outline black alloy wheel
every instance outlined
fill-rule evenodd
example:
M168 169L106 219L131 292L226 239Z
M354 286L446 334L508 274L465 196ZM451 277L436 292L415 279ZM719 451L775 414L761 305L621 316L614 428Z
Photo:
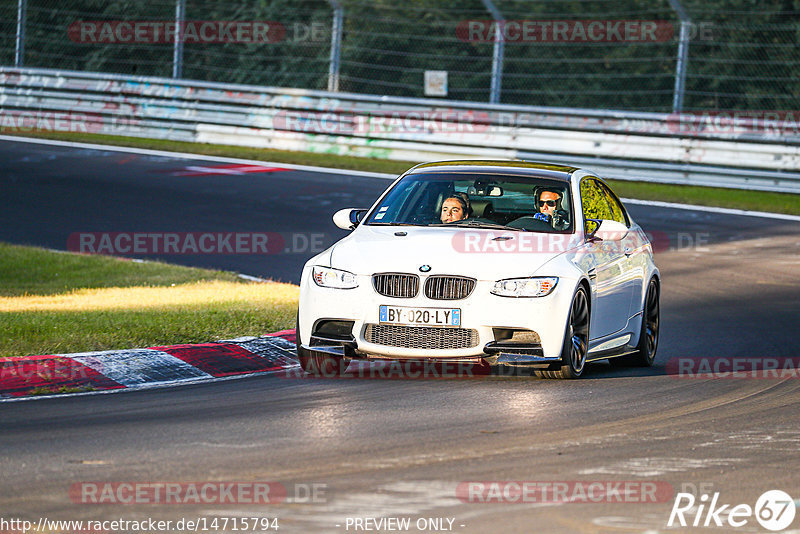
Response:
M585 366L588 349L590 312L588 296L584 287L579 286L573 298L567 325L561 357L561 365L559 369L552 369L536 370L535 374L541 378L549 378L570 379L579 378L582 374Z

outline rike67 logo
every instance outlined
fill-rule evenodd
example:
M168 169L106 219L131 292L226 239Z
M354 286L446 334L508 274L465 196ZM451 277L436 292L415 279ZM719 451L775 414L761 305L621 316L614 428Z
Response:
M771 531L780 531L789 527L795 518L796 510L795 502L787 493L780 490L770 490L762 494L757 500L753 508L748 504L728 504L720 502L720 493L716 492L712 495L704 494L697 498L693 493L677 493L667 525L671 527L675 526L688 527L732 527L737 528L745 526L754 518L764 528Z

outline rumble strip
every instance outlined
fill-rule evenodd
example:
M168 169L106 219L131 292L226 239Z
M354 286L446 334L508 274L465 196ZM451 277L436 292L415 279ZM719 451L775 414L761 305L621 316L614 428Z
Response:
M0 400L20 399L34 396L38 398L66 393L84 393L181 384L194 381L211 380L260 373L275 372L297 366L294 330L285 330L261 337L247 337L202 344L164 346L139 349L18 357L0 360Z

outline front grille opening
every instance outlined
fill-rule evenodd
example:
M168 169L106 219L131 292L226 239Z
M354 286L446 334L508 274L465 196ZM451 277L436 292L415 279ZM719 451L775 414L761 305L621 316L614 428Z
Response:
M355 321L335 320L320 320L316 325L312 334L312 336L322 337L330 339L353 340L352 330Z
M458 300L463 299L469 296L475 288L476 280L471 278L457 276L435 275L428 278L425 284L425 294L429 299L438 300Z
M539 334L535 331L522 329L498 328L492 328L495 341L508 343L529 344L540 344L541 342Z
M365 331L365 338L367 342L387 346L418 349L441 350L452 350L476 347L479 343L478 330L458 328L424 327L393 325L367 324Z
M376 292L384 296L396 298L412 298L417 295L419 288L419 277L413 274L395 273L379 273L372 276L373 286Z

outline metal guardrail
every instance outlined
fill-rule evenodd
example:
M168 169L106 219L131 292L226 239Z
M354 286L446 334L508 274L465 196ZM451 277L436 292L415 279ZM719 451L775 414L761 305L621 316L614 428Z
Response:
M711 124L701 116L600 110L546 108L376 96L80 72L0 67L0 128L5 132L33 130L61 130L341 154L415 161L452 158L517 158L567 162L589 167L608 178L740 188L800 193L800 125L783 122L770 129L739 118L712 118Z
M687 55L689 40L688 31L691 19L679 0L669 0L669 4L680 20L680 31L676 61L675 85L672 110L676 112L682 109L685 90ZM500 102L504 59L504 29L506 22L504 15L491 0L482 0L486 12L491 15L498 28L494 33L490 90L490 103ZM339 0L327 0L332 10L331 29L331 41L328 82L328 91L338 91L340 74L342 30L345 12L344 7ZM25 54L28 0L17 0L17 13L15 43L14 66L20 68L25 66L24 60ZM176 31L172 39L172 79L182 78L184 58L184 42L181 31ZM174 27L183 28L186 22L186 0L173 0L175 15L173 21Z

